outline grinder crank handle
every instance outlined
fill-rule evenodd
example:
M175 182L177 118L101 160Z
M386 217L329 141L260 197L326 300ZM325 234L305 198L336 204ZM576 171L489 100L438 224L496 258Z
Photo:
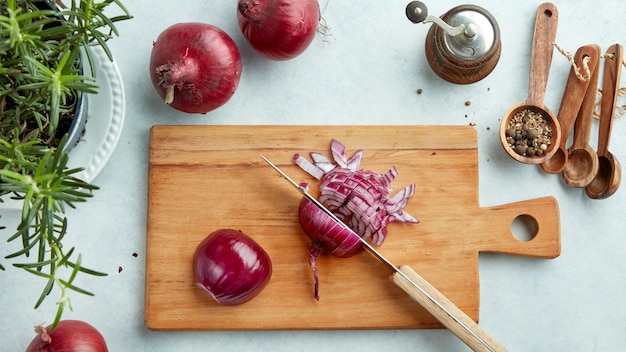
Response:
M428 14L428 10L425 4L420 1L411 1L406 8L406 15L409 20L414 23L433 23L438 26L450 36L454 37L463 34L470 39L476 36L476 25L472 24L468 25L467 29L465 23L455 27L446 24L441 18L434 16Z
M427 281L407 265L401 265L397 268L413 282L408 281L400 272L395 272L390 278L396 285L402 289L414 300L422 306L460 339L469 347L474 351L483 351L496 352L507 351L505 347L498 342L486 332L472 319ZM417 284L422 290L415 287L413 283Z

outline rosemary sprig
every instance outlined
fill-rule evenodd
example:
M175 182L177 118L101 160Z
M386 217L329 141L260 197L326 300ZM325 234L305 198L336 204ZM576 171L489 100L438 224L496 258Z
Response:
M73 283L78 273L101 276L106 274L81 266L81 254L75 261L71 260L74 251L73 247L66 251L61 243L67 231L67 219L64 214L67 206L74 208L76 203L85 202L98 187L77 179L74 175L83 169L68 169L67 164L69 159L68 154L62 151L67 139L66 135L62 140L59 148L49 148L32 142L22 143L15 137L10 144L6 141L0 142L0 193L12 194L14 198L23 200L21 220L14 234L8 238L8 242L20 240L22 248L6 256L5 260L22 257L29 258L35 253L34 259L28 262L14 263L13 266L47 279L46 283L35 305L37 309L55 286L61 289L61 299L57 302L58 308L53 326L57 325L65 308L71 308L68 290L92 296L92 293L77 286ZM62 277L68 272L68 278ZM32 161L38 159L38 164Z

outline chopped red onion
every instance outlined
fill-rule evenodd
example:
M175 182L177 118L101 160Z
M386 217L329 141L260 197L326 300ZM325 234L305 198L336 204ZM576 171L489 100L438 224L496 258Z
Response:
M394 166L383 175L367 170L359 170L363 152L359 149L352 157L348 158L343 144L333 139L331 143L331 151L335 164L321 153L310 152L312 163L300 154L294 154L293 161L311 175L321 181L319 187L320 194L319 201L356 233L366 240L370 240L379 247L387 237L387 225L392 221L415 223L420 222L403 210L409 199L415 192L414 183L406 187L390 198L391 184L398 174ZM301 201L299 209L299 218L302 229L313 241L310 253L310 264L313 271L315 284L315 298L319 300L317 270L315 264L316 259L322 252L319 247L336 256L349 257L362 250L363 246L359 239L340 225L305 197Z

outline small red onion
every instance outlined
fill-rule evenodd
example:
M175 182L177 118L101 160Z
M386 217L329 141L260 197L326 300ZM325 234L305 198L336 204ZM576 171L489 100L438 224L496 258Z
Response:
M242 69L242 60L238 49L231 37L218 27L209 24L192 22L174 24L163 31L153 44L150 60L150 73L153 86L166 103L178 110L189 113L207 113L225 104L234 94L238 86Z
M269 281L272 273L272 265L269 255L260 245L240 231L229 229L220 229L207 236L197 247L193 260L193 272L195 283L212 297L221 305L235 305L245 303L259 294Z
M53 331L50 331L51 326L44 328L38 325L35 329L37 335L31 342L25 352L109 352L106 343L99 331L89 324L82 321L74 320L62 320L57 325Z
M255 50L264 57L273 60L286 60L294 58L306 50L315 36L320 19L320 12L318 0L239 0L237 15L240 28L244 36Z

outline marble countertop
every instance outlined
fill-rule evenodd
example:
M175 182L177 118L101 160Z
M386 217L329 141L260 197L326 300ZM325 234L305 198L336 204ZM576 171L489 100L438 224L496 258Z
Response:
M468 85L455 85L436 76L427 63L423 47L429 25L410 23L404 14L408 1L321 1L323 16L332 34L325 42L318 36L303 55L286 62L267 61L255 54L238 29L235 0L189 1L183 2L135 0L124 2L135 19L118 25L121 35L110 43L124 81L126 112L123 130L115 152L94 183L101 188L90 201L68 211L70 225L67 241L83 254L83 264L110 274L103 278L82 277L80 284L96 294L95 298L72 294L73 311L63 317L84 320L99 328L112 351L348 351L464 351L468 348L447 330L299 331L190 331L156 332L146 329L143 323L149 130L151 126L164 124L219 125L269 124L274 125L312 124L317 125L473 125L478 133L480 206L490 206L550 195L559 201L563 251L557 259L548 260L489 253L480 254L480 325L511 351L623 351L626 346L626 262L623 212L626 207L626 190L620 189L612 198L591 201L582 190L567 186L559 176L542 172L540 168L516 162L503 151L498 134L501 117L513 105L527 98L531 38L536 8L542 2L481 0L474 3L488 10L498 20L502 38L502 55L494 71L482 81ZM148 64L152 43L161 31L173 23L194 21L211 23L225 30L239 46L244 64L240 85L232 99L224 106L206 115L187 115L162 104L149 79ZM0 259L8 270L0 273L0 350L23 351L33 336L32 326L52 321L58 296L55 290L39 310L32 309L44 284L41 279L14 270L5 259ZM582 45L596 43L605 51L612 44L626 41L622 2L611 0L605 2L554 0L559 10L558 44L573 54ZM555 50L544 103L556 113L570 66L565 56ZM619 160L626 160L626 116L615 120L610 148ZM2 238L7 238L18 222L19 212L2 209ZM427 3L431 14L438 16L462 3L447 0ZM3 239L0 255L11 253ZM592 146L597 140L597 121L592 132Z

